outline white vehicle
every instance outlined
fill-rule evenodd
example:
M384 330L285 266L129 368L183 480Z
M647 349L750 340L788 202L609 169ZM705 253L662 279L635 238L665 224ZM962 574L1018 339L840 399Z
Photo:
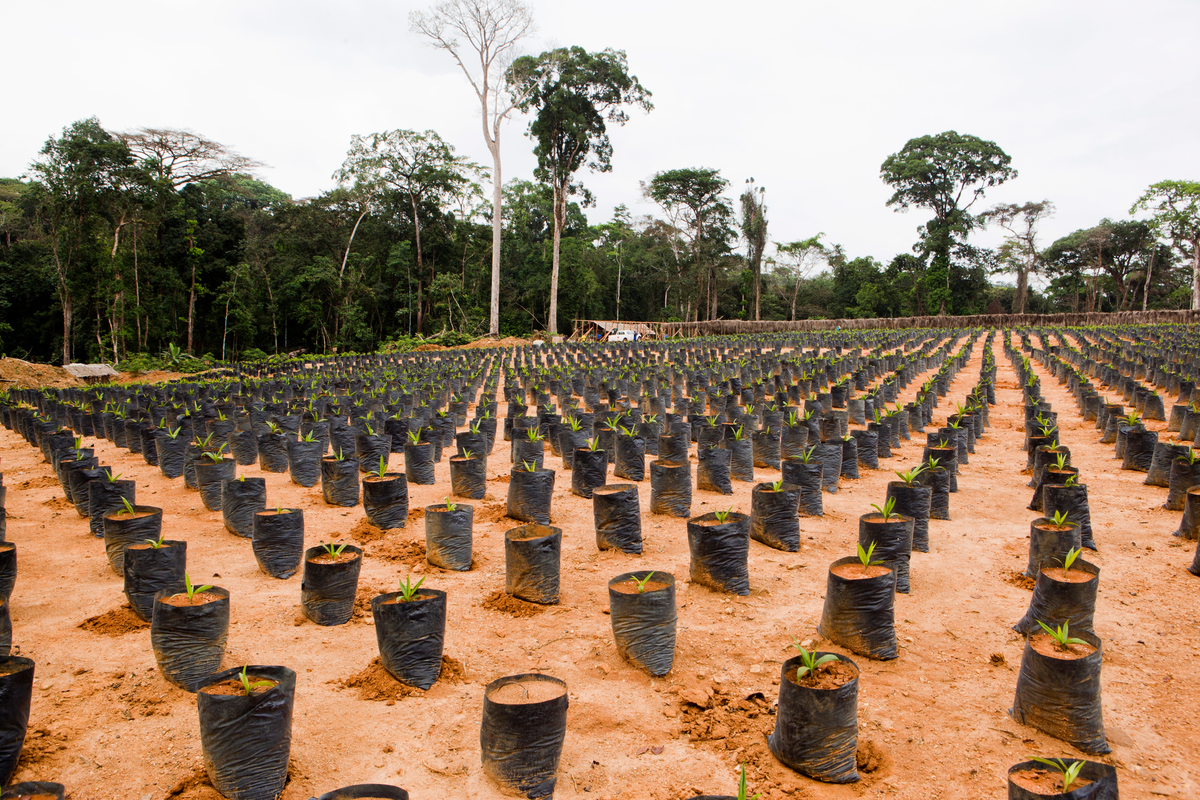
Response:
M630 330L616 330L608 335L606 341L611 342L631 342L636 341L637 338L635 333Z

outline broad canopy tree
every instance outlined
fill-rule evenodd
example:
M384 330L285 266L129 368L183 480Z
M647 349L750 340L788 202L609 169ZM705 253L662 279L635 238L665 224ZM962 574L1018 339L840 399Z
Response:
M703 311L707 313L709 319L716 319L718 295L717 279L719 258L728 250L733 214L729 201L723 194L729 182L721 176L718 170L703 168L683 168L658 172L643 189L645 195L660 205L672 223L686 232L697 279L705 287ZM678 274L682 290L682 260L676 251ZM703 318L702 308L698 303L695 319Z
M439 208L478 190L478 181L487 178L482 166L454 153L454 148L433 131L418 132L400 129L362 136L353 134L346 159L334 176L340 185L353 187L352 192L362 198L363 206L358 221L372 208L381 210L387 207L390 194L397 194L403 198L413 226L418 287L418 303L417 330L421 329L420 297L425 276L422 241L421 208L428 200ZM343 256L339 274L344 274L357 223Z
M1026 306L1029 276L1038 272L1040 268L1040 253L1037 243L1038 226L1043 219L1053 215L1055 206L1048 199L1038 202L1027 202L1023 204L999 204L980 215L980 219L984 224L995 222L1008 233L1000 249L999 258L1004 266L1016 272L1017 276L1015 313L1024 314Z
M634 106L651 111L650 94L629 71L625 52L611 49L590 53L576 46L548 51L536 57L527 56L516 59L510 70L509 82L513 89L513 100L523 112L537 111L527 132L534 141L538 165L535 176L551 186L553 199L553 236L548 333L558 333L558 293L561 239L566 220L568 197L580 195L584 206L593 204L591 193L574 177L585 165L593 172L611 172L612 147L607 128L608 124L624 125L629 118L624 108Z
M921 240L915 249L930 257L931 262L926 274L926 305L931 309L938 306L940 315L954 310L950 275L955 244L961 242L981 222L968 211L984 194L986 190L1016 177L1018 172L1010 166L1011 158L996 143L953 131L910 139L902 150L888 157L880 167L881 178L896 190L886 204L901 212L915 206L931 210L935 216L921 229Z
M1150 224L1159 235L1172 241L1181 253L1192 260L1192 290L1191 309L1200 311L1200 182L1192 181L1169 180L1152 184L1134 204L1129 212L1150 211Z

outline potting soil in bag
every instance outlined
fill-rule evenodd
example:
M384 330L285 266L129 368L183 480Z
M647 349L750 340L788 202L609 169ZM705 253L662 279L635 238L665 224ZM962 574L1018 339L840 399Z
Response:
M912 549L914 519L894 513L889 521L883 521L882 515L873 513L860 518L858 545L867 551L874 544L873 558L883 561L885 565L894 570L896 577L896 592L906 593L910 591L909 569Z
M638 487L632 484L609 484L593 490L593 506L597 548L601 550L620 550L627 553L640 554L644 551L641 527L641 517Z
M1008 800L1043 800L1048 796L1053 796L1066 800L1119 800L1119 791L1116 767L1112 765L1085 760L1077 778L1088 783L1065 794L1049 795L1041 791L1032 791L1016 784L1013 780L1014 773L1033 770L1048 771L1046 764L1030 760L1009 767Z
M772 484L763 483L755 486L752 495L752 506L750 535L753 539L776 549L788 552L798 552L800 543L800 531L798 517L798 506L800 498L800 487L786 483L782 484L779 491L774 490Z
M608 594L613 635L618 652L622 657L656 677L666 675L672 668L675 651L677 619L675 581L670 573L641 571L622 574L610 580ZM637 591L636 582L643 582L644 591Z
M839 441L835 440L829 443L817 444L812 459L822 464L823 468L822 489L830 493L836 493L838 489L838 479L841 473L842 447Z
M128 516L125 510L110 513L104 517L104 538L106 555L110 566L119 576L124 574L125 549L132 544L138 544L158 539L161 531L163 510L159 508L144 506L133 506L134 514Z
M184 591L185 585L186 555L187 541L164 540L162 547L155 548L146 543L136 544L125 549L123 568L124 592L131 606L139 617L146 621L152 621L155 597L161 590L172 594Z
M540 800L553 797L566 728L566 715L569 702L566 683L541 673L502 677L486 686L480 735L482 765L485 773L493 780L510 790L518 792L530 800ZM550 687L536 686L546 682Z
M823 501L821 496L823 479L823 465L813 460L807 464L799 459L786 459L781 464L782 478L784 482L798 486L800 490L798 510L800 514L808 516L823 516Z
M156 595L151 625L151 644L160 670L166 680L192 693L211 675L220 669L228 636L229 618L229 592L221 587L209 587L203 594L216 598L204 602L200 597L195 605L187 604L186 597L179 606L164 601L178 593L168 590L161 591Z
M626 480L639 481L643 480L645 475L645 440L640 437L634 437L623 435L616 437L614 468L614 476Z
M202 690L197 693L201 745L204 767L216 791L229 800L277 800L286 785L291 741L295 683L295 673L288 668L276 666L249 666L246 675L253 680L272 680L276 685L247 695L243 691L224 695L210 694ZM241 666L210 675L204 682L207 687L229 680L240 680Z
M661 459L650 463L651 484L650 513L680 517L689 517L692 497L692 488L689 462L666 462Z
M229 532L245 538L251 538L253 534L254 514L266 508L266 488L265 479L254 477L226 481L222 488L222 513L224 525Z
M381 662L387 671L401 683L427 691L441 674L447 610L445 591L419 588L416 597L404 602L400 592L389 593L372 598L371 604Z
M774 730L768 737L768 747L773 755L787 766L814 779L831 783L850 783L859 779L856 767L857 735L857 700L858 676L833 689L817 689L795 684L789 676L794 676L803 662L798 655L785 661L782 667L779 697ZM857 671L857 666L847 658L839 655L837 659ZM814 651L813 658L819 658L827 654Z
M321 484L323 500L326 504L343 507L353 507L359 503L359 482L357 462L351 459L338 459L331 457L322 459L321 464L322 479Z
M472 565L473 537L473 507L461 503L449 510L445 505L426 507L425 516L426 558L429 563L444 569L459 571L469 571Z
M728 495L733 493L730 470L731 451L723 448L710 448L700 447L698 451L696 487L701 491L712 491Z
M731 511L724 522L720 521L715 513L709 513L688 521L687 527L690 556L690 578L693 583L699 583L715 590L741 595L749 595L748 558L750 522L749 516Z
M395 786L380 784L359 784L345 787L324 794L310 800L409 800L408 792Z
M383 480L379 480L377 474L364 477L362 483L362 495L363 505L368 521L373 525L382 529L405 528L408 515L408 484L405 474L387 472Z
M271 578L284 579L291 577L300 567L304 549L304 521L302 509L263 510L255 514L252 541L253 552L260 569Z
M836 574L833 569L848 565L853 569L862 568L857 557L846 557L831 563L827 579L827 590L818 632L833 642L862 655L881 660L889 660L899 656L894 624L895 572L889 569L883 575L862 579L847 579Z
M1055 628L1067 622L1069 632L1083 631L1093 633L1095 606L1099 581L1099 567L1077 558L1067 575L1073 575L1076 580L1057 580L1050 576L1061 574L1062 563L1051 559L1043 563L1037 577L1029 608L1023 618L1013 626L1013 630L1026 636L1041 631L1038 621ZM1046 570L1054 570L1049 575Z
M1093 633L1071 631L1070 635L1085 641L1096 650L1087 656L1067 659L1047 656L1034 649L1031 637L1027 638L1018 677L1011 715L1018 723L1029 725L1049 735L1062 740L1090 755L1101 755L1112 752L1105 739L1101 702L1101 642Z
M353 554L353 558L325 563L319 559L323 556L328 556L328 550L319 546L308 549L305 553L304 570L301 588L302 610L306 617L317 624L325 626L339 625L348 622L352 616L362 562L362 549L352 546L345 546L340 555Z
M302 439L288 441L289 473L292 482L306 488L314 486L320 481L320 462L322 457L324 446L323 442L316 440L309 442Z
M6 657L11 654L12 634L12 628L8 599L0 599L0 657Z
M511 472L507 495L507 516L517 520L548 525L551 521L551 503L555 478L555 471L547 469L540 469L531 473L523 468L514 468Z
M555 604L559 602L559 597L562 532L560 528L536 524L529 524L505 532L506 585L505 592L519 599L542 604Z
M17 656L8 656L0 658L0 676L0 786L7 785L15 771L22 751L28 724L35 668L33 660Z

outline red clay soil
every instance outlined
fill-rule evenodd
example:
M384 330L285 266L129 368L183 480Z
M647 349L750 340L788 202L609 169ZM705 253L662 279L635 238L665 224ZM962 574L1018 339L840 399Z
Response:
M551 516L563 530L561 603L528 617L484 607L504 581L504 531L519 523L476 511L474 547L480 566L462 574L425 569L427 587L448 592L447 651L464 663L463 683L440 680L428 691L377 703L338 686L379 655L367 602L409 573L410 563L371 552L383 542L423 542L423 520L366 545L355 622L336 628L298 622L301 576L275 580L259 571L248 540L231 535L194 492L108 442L88 440L102 461L136 480L138 503L162 507L166 537L187 540L191 579L230 591L231 621L226 666L279 663L297 671L291 775L283 800L301 800L357 782L404 786L415 797L504 798L481 770L478 737L484 687L500 676L541 671L565 680L569 690L568 728L556 795L619 800L676 800L698 794L735 794L737 764L746 762L751 790L765 798L1001 798L1008 768L1032 755L1082 757L1068 746L1008 718L1025 641L1010 628L1026 611L1031 593L1009 581L1026 563L1029 531L1021 391L997 341L997 406L950 502L952 520L930 522L931 552L912 556L912 593L896 597L900 659L881 663L848 653L816 636L830 562L855 553L858 517L884 498L886 483L921 459L921 441L905 441L894 457L824 498L825 518L801 518L802 552L784 553L750 542L750 596L722 595L689 582L686 520L648 514L649 481L639 483L646 551L641 557L596 549L591 501L572 495L560 460L547 454L546 466L559 471ZM13 780L60 780L76 800L216 798L202 777L195 697L170 686L158 673L146 628L111 637L80 629L82 622L123 604L122 585L83 518L43 505L60 494L48 464L16 434L0 429L0 451L8 493L8 538L21 548L20 576L11 600L15 650L38 662L26 752ZM1122 472L1110 446L1076 414L1073 396L1037 368L1090 496L1098 553L1085 556L1102 569L1094 629L1104 643L1103 716L1125 798L1200 797L1200 730L1191 715L1200 685L1198 579L1186 572L1194 547L1171 536L1181 514L1162 510L1166 489L1142 485L1143 473ZM766 749L782 662L794 654L792 636L808 646L849 656L859 667L861 783L837 786L814 783L778 763ZM677 580L679 623L675 670L653 679L617 655L606 610L608 579L633 570L670 572ZM349 541L363 510L326 507L317 486L307 490L254 465L238 472L267 479L268 504L305 509L306 547L330 540ZM733 497L696 490L691 514L729 508L749 513L752 483L736 483ZM934 413L939 425L978 379L979 348ZM433 486L409 486L411 508L442 502L449 485L448 461L442 459ZM499 441L487 474L506 474L507 444ZM777 470L755 469L757 482L781 478Z

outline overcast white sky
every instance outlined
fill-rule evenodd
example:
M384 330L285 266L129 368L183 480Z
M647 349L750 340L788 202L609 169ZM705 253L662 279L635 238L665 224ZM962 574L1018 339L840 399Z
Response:
M1051 199L1059 211L1044 227L1044 242L1107 217L1122 218L1145 187L1163 178L1200 179L1200 59L1195 58L1200 1L979 2L802 2L615 0L591 2L533 0L538 31L525 50L568 45L627 50L631 69L654 95L655 110L614 131L614 172L583 178L598 196L591 220L602 222L619 202L641 215L656 210L640 198L639 183L663 169L700 166L719 169L736 195L748 176L767 188L771 240L790 241L823 232L853 255L871 255L883 261L910 249L927 212L895 213L884 205L891 192L879 179L879 164L912 137L952 129L995 141L1011 155L1020 177L988 194L985 203ZM409 32L407 14L431 2L364 0L207 0L201 3L172 0L91 2L2 0L9 87L0 122L0 177L21 175L47 137L75 120L94 115L111 131L144 126L189 128L269 164L260 177L298 198L331 189L351 135L396 128L434 129L465 154L490 167L472 91L448 55ZM522 118L503 129L504 178L531 177L534 162ZM999 235L985 232L973 241L994 245Z

